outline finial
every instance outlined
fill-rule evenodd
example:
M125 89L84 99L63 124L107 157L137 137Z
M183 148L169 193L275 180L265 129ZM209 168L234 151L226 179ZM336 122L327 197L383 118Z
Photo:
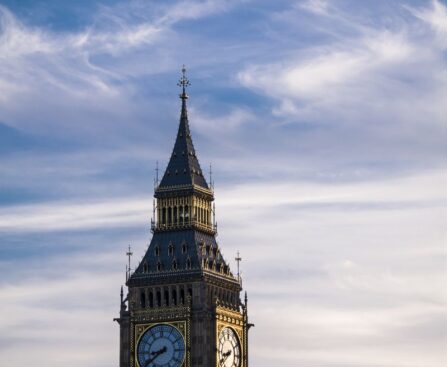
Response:
M237 257L235 259L237 263L237 271L238 281L240 284L240 263L242 259L240 256L239 251L237 253Z
M214 184L213 186L212 176L213 172L212 171L212 165L210 162L209 169L209 184L212 191L213 189Z
M184 64L183 63L182 72L182 76L177 84L178 86L182 87L182 94L180 94L180 98L184 100L188 98L188 96L186 93L186 88L191 85L187 77L186 76L186 68Z
M128 249L128 253L127 251L126 256L128 256L128 266L126 270L127 270L127 279L129 279L131 274L131 257L133 254L132 250L131 252L131 247L129 244Z

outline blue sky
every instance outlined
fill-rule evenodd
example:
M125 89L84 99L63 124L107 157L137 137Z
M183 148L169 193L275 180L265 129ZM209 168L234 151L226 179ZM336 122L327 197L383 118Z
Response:
M447 364L446 280L447 156L447 5L446 1L263 0L217 1L60 1L18 0L0 2L0 233L0 313L10 316L0 321L0 364L31 364L100 367L118 363L118 327L111 321L118 313L119 286L123 283L126 246L131 243L137 263L150 240L149 223L151 213L154 170L157 159L163 169L172 149L179 116L178 80L182 63L187 65L190 82L189 112L195 145L204 171L212 162L215 182L219 242L228 261L234 265L235 252L241 251L244 284L250 295L250 315L256 326L251 335L251 359L254 366L363 367L440 367Z

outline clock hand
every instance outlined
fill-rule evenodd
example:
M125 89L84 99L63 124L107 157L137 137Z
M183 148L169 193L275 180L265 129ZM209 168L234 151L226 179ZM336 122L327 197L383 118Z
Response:
M148 360L145 364L144 367L148 367L150 363L154 361L157 357L166 352L167 350L166 346L164 346L164 347L157 351L151 352L151 354L153 357Z
M231 350L228 350L228 351L222 354L222 356L225 358L221 358L220 362L221 366L231 354Z
M151 355L159 355L165 352L166 352L167 349L165 345L164 347L157 351L151 352Z

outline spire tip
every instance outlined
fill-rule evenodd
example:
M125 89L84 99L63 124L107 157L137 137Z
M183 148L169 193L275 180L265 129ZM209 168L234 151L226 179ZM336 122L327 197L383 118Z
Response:
M188 97L188 95L186 93L186 88L191 85L190 81L189 80L186 76L186 68L184 64L183 65L181 71L182 71L182 75L177 84L178 86L182 88L182 94L181 92L180 97L182 100L186 100Z

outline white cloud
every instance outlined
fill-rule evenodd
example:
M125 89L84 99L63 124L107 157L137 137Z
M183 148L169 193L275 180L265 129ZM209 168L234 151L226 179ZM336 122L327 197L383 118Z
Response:
M57 47L48 39L45 33L38 29L28 29L15 18L11 12L7 10L4 6L0 6L0 25L1 29L0 46L0 60L15 58L37 53L52 53L57 51Z
M119 285L123 278L116 272L109 271L99 274L78 274L67 277L59 275L52 279L40 279L36 282L29 279L25 282L12 285L4 285L0 287L2 293L1 312L14 317L2 318L0 325L1 334L0 341L0 363L4 365L12 363L33 364L37 358L47 365L63 365L71 366L88 365L95 359L95 366L106 366L118 359L118 324L112 322L112 318L118 316L119 302ZM61 274L73 274L73 263L65 262L65 269L60 266ZM111 298L110 294L116 294L116 299ZM39 268L34 268L35 272L39 273ZM22 353L25 348L28 353ZM103 356L98 359L98 353Z
M167 24L171 25L180 21L198 19L210 15L227 11L234 1L222 0L216 0L194 1L186 0L188 1L181 1L175 4L167 10L165 15L160 18L157 22L161 24Z
M189 108L189 115L192 122L193 120L194 129L208 136L219 136L219 140L224 135L236 132L240 130L241 126L249 123L255 120L255 115L249 110L238 108L234 109L223 115L213 116L205 115L204 112L194 108Z
M313 13L327 15L329 6L328 1L324 0L308 0L303 2L303 3L299 5L301 8Z
M239 76L241 81L244 85L266 91L273 96L291 97L306 100L313 100L323 98L336 98L341 89L347 92L355 88L365 89L371 86L366 85L367 80L373 79L375 73L400 65L409 59L414 59L416 49L402 35L383 32L371 37L366 37L356 44L351 45L352 48L343 50L343 47L337 47L327 50L323 50L314 57L299 63L279 64L255 67L243 72Z
M74 229L89 229L109 227L116 227L142 225L147 222L147 219L151 212L150 203L150 198L146 197L144 198L131 198L123 200L113 200L101 202L80 204L78 203L65 203L45 204L34 206L21 206L14 208L11 207L1 210L0 218L0 231L52 231Z
M180 66L178 60L167 60L167 54L157 56L149 50L158 51L153 48L162 41L167 46L178 41L172 29L178 22L189 19L194 20L224 11L232 6L231 2L210 1L186 1L169 5L151 5L135 2L127 6L119 4L115 7L101 7L93 24L79 31L54 33L41 27L32 27L22 22L6 7L0 5L0 86L2 86L0 119L9 124L26 129L38 129L30 125L29 107L25 112L21 107L25 104L32 106L37 100L40 110L57 110L57 106L64 105L68 99L72 105L78 105L81 111L94 105L95 109L102 108L116 114L129 109L133 95L134 87L128 78L153 73L157 70ZM143 50L152 56L145 56L144 68L129 67L130 63L135 62L135 53ZM48 118L46 122L53 127L57 123ZM165 58L165 62L160 63L160 58ZM124 61L127 67L120 66ZM92 112L85 114L91 116Z
M293 121L317 121L321 123L362 124L372 122L378 126L382 124L415 126L428 123L443 126L443 117L446 113L445 104L441 102L447 92L444 57L441 50L433 43L433 38L426 34L421 35L420 28L427 28L426 24L419 24L419 29L408 22L400 21L401 26L388 29L361 25L358 19L356 24L338 9L338 16L330 19L330 29L336 33L339 25L349 22L355 26L356 32L347 34L341 32L321 45L298 48L293 52L289 51L287 57L278 62L251 65L238 74L241 84L262 94L267 94L279 103L272 109L275 114ZM436 18L442 19L445 11L444 5L435 2ZM431 9L429 14L434 15Z
M417 9L412 7L406 6L407 10L408 8L412 14L419 18L428 23L437 34L437 38L438 44L442 47L447 47L447 7L443 3L438 0L432 0L432 6L424 8Z

